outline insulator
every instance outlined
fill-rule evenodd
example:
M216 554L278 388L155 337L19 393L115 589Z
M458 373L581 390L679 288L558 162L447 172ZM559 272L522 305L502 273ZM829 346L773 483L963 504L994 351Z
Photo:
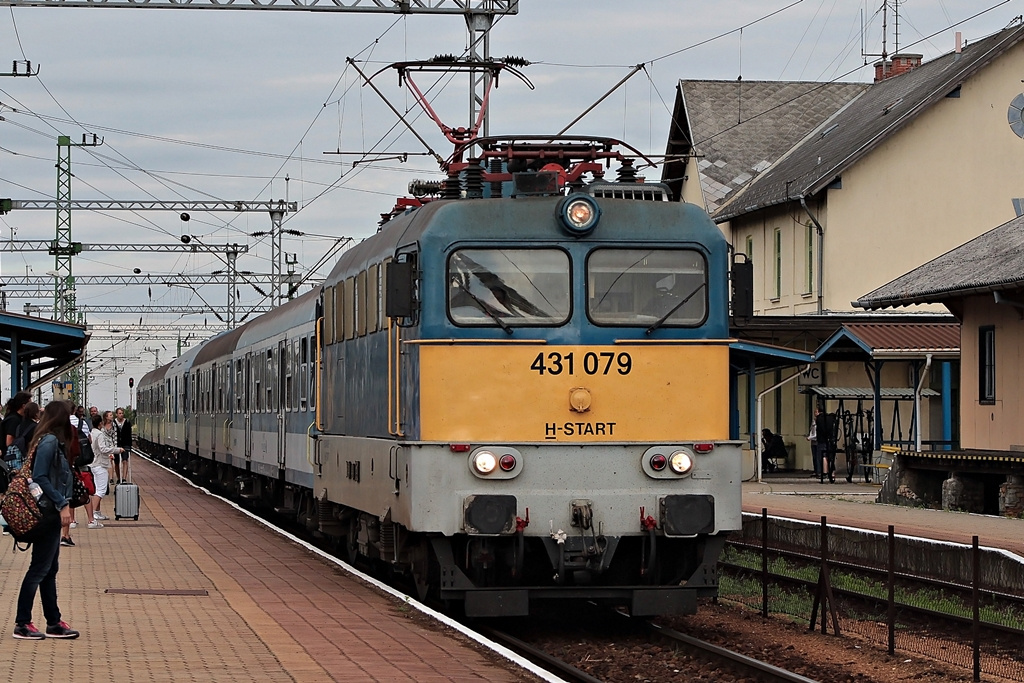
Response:
M461 188L458 174L450 174L444 182L443 199L459 199L461 194Z
M636 172L633 166L633 159L623 159L622 164L618 170L617 177L617 182L626 183L635 183L637 178Z
M496 175L502 173L502 160L497 158L491 158L489 161L489 173ZM499 181L491 181L490 186L490 194L492 198L498 198L502 197L502 183Z
M470 159L469 164L465 170L465 186L467 198L483 198L483 169L480 165L480 159Z
M505 65L517 67L525 67L531 65L531 62L521 57L511 56L506 56L502 61Z
M439 195L444 187L442 181L414 180L409 183L408 189L409 194L415 197L421 197L429 195Z

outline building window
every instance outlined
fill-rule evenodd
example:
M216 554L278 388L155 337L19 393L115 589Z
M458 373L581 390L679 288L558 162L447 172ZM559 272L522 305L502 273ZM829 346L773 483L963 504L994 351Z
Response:
M753 256L753 248L754 250L753 241L753 236L747 236L745 246L745 253L748 258L752 260Z
M984 326L979 329L979 349L978 353L979 365L979 401L983 404L994 404L996 399L995 384L995 326Z
M779 299L781 295L782 245L781 238L781 228L775 228L773 236L773 249L774 271L774 282L773 299Z
M810 225L806 225L805 244L806 265L805 272L805 293L811 293L814 289L814 228Z

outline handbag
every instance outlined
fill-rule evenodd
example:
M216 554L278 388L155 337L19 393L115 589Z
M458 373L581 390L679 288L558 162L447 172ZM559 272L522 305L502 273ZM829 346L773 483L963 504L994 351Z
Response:
M0 504L0 513L4 518L17 547L24 551L17 543L31 543L55 526L59 526L60 514L48 497L44 495L38 502L28 488L35 457L35 447L30 450L23 467L11 477L7 492Z
M75 508L83 506L87 504L91 496L95 494L95 484L91 471L74 468L73 473L74 477L73 482L72 495L69 501L70 508Z

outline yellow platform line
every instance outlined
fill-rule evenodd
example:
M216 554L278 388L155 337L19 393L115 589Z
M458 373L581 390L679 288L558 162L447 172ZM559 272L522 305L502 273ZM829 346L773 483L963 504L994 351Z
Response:
M165 512L157 501L151 497L146 500L147 507L172 538L193 561L201 572L214 584L230 606L249 626L274 655L288 673L297 681L334 681L333 677L305 651L299 643L253 600L241 585L236 581L176 523L172 515Z

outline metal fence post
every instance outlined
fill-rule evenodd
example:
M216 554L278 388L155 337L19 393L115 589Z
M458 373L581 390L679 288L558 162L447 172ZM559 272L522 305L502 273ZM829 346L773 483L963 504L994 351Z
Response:
M894 655L895 647L895 550L894 525L888 525L888 600L887 611L888 633L888 654Z
M980 561L979 538L976 534L972 539L972 562L973 566L972 589L973 616L972 620L973 634L973 681L981 681L980 649Z
M767 508L762 508L762 582L762 617L768 618L768 520Z

